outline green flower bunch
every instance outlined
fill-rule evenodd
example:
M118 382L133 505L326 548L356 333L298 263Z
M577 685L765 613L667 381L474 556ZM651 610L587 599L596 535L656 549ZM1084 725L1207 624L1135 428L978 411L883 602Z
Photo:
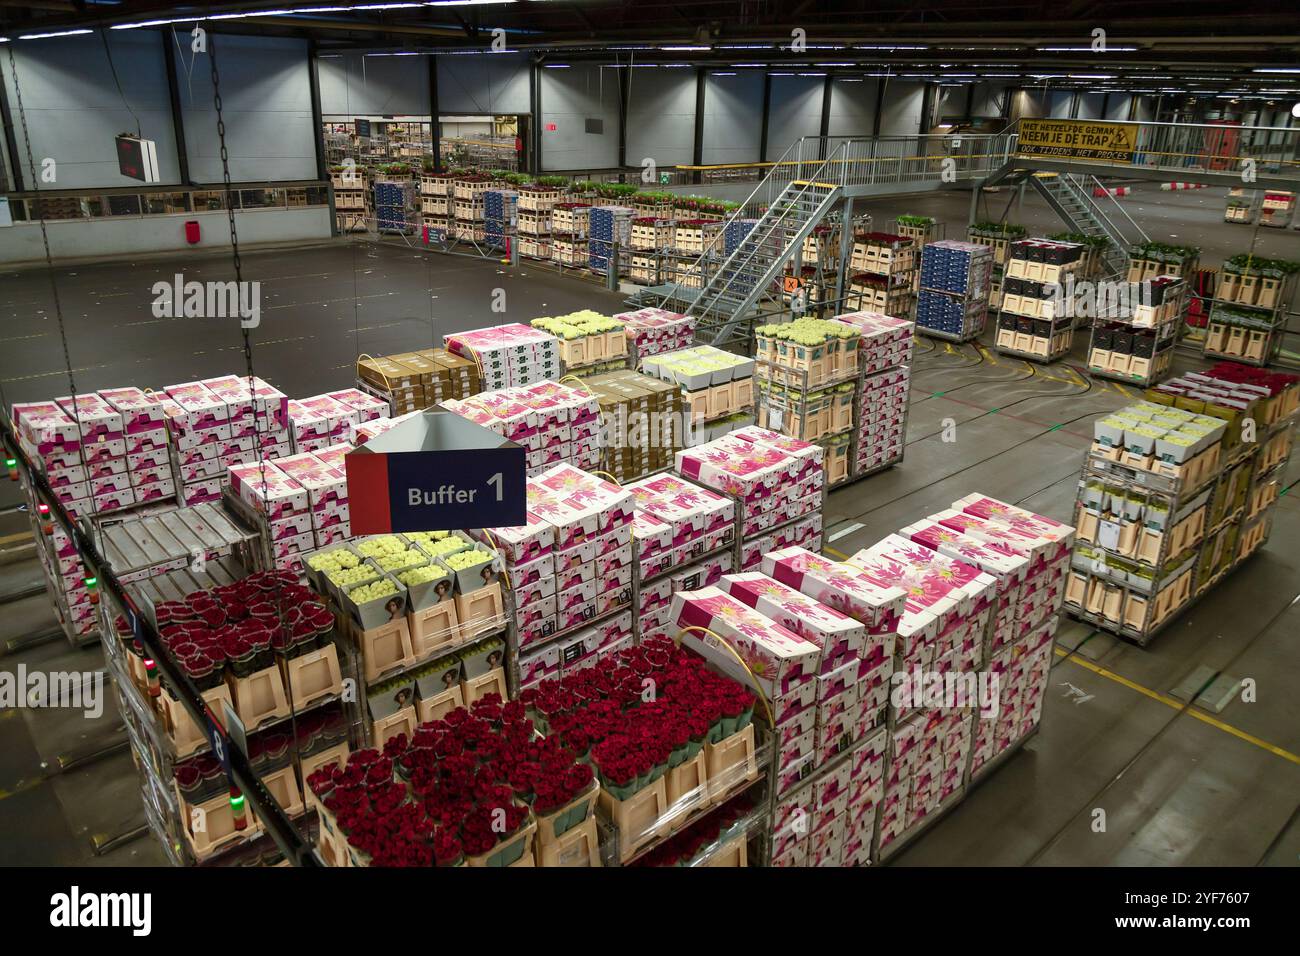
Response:
M348 595L354 603L360 604L398 594L398 589L396 583L389 579L382 579L373 583L361 585L349 591Z
M431 564L403 571L396 576L406 587L412 587L441 578L447 577L447 572L438 565Z

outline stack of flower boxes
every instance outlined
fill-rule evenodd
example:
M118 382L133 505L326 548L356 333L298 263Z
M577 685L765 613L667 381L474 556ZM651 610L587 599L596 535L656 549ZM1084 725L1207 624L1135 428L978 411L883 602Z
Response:
M626 249L630 243L633 210L629 207L609 205L593 207L590 213L590 236L588 242L588 267L602 275L608 270L616 249Z

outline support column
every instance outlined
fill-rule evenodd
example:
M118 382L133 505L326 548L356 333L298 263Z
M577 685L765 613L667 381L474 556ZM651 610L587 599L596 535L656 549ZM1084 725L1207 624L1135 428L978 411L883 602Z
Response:
M832 76L828 73L824 81L822 95L822 104L820 124L820 132L821 142L819 146L819 158L825 160L828 155L828 141L832 99L832 91L833 87Z
M533 155L532 160L535 174L540 175L544 172L543 147L543 136L542 97L540 85L540 67L538 59L535 55L531 60L529 70L530 104L533 121Z
M0 122L3 126L3 135L11 172L13 191L24 192L24 182L17 143L16 134L3 77L0 77ZM6 49L3 53L5 67L8 67L7 58L14 54ZM11 71L6 69L5 74L12 75Z
M177 79L177 70L175 53L176 43L174 28L166 27L159 32L163 48L172 124L174 133L174 142L178 160L179 181L183 185L192 185L190 174L182 110Z
M631 67L618 70L619 83L618 96L619 107L618 128L618 145L617 164L620 170L620 180L622 180L622 171L627 165L627 120L630 97L630 79Z
M697 166L702 165L703 150L704 121L706 98L706 87L707 75L704 67L699 67L696 72L696 94L694 124L693 153L693 165ZM702 173L697 169L693 174L693 183L700 184L702 180Z
M935 87L932 83L926 82L923 88L923 99L918 134L923 136L927 134L931 126Z
M759 162L766 162L768 158L769 125L772 85L772 79L770 73L764 73L763 101L761 123Z
M310 39L308 47L309 87L313 128L313 139L316 163L316 179L326 181L326 192L328 199L331 235L338 236L339 232L334 193L327 167L323 131L323 120L321 104L316 40ZM169 76L174 76L173 71L169 70Z
M853 228L854 198L850 195L844 201L841 213L840 244L835 296L837 312L845 312L843 300L845 294L846 276L854 239Z
M435 171L441 172L442 168L440 152L440 116L437 65L437 55L431 53L427 55L428 77L428 89L431 130L431 144Z

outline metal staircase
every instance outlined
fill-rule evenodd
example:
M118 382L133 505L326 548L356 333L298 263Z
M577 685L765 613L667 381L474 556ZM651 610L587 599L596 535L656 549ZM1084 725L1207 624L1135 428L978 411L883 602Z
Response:
M748 323L760 313L767 298L779 302L778 280L786 263L798 257L804 239L835 209L854 197L909 193L949 187L960 181L977 181L1006 166L1014 151L1015 135L948 136L927 134L907 137L803 137L790 145L696 259L681 269L672 285L647 291L650 299L660 306L697 315L697 340L723 345L748 339ZM744 238L729 251L726 236L743 220L757 220Z
M705 278L698 293L689 305L689 312L697 317L697 339L719 344L731 341L742 323L752 315L759 300L769 292L786 264L840 198L841 186L809 179L788 183L745 237L725 259L717 270Z
M1090 193L1095 188L1106 190L1095 176L1073 173L1031 174L1028 179L1072 231L1091 237L1106 237L1109 241L1101 255L1107 270L1106 278L1113 278L1125 272L1127 264L1127 249L1134 242L1150 239L1116 200L1106 192L1114 209L1110 215Z

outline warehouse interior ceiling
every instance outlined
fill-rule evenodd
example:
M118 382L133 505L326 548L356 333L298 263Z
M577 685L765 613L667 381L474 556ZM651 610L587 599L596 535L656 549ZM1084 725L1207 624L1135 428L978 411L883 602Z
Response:
M637 68L790 69L802 75L887 76L955 85L1000 79L1011 85L1234 97L1286 98L1300 87L1300 25L1293 3L1244 3L1228 8L1215 0L1172 2L1042 2L1038 0L946 0L939 2L880 0L871 4L801 0L746 0L742 2L631 0L438 0L434 2L314 3L241 2L191 5L105 0L48 0L38 3L0 3L0 41L20 42L104 27L117 31L202 22L207 30L312 38L320 51L367 50L375 54L488 53L495 33L510 51L533 52L545 65L562 68L572 61L596 61Z

